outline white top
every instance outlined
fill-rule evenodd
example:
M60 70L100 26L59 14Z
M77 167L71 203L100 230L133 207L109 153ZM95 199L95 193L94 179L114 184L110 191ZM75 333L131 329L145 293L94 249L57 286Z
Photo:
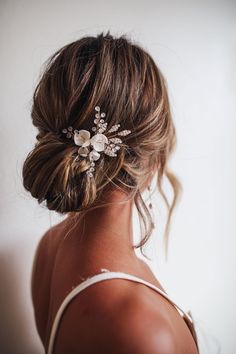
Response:
M194 325L194 322L190 311L186 312L179 307L166 293L151 283L143 279L133 275L121 272L113 272L103 269L101 273L92 276L88 278L73 289L65 298L59 308L54 319L50 335L49 344L47 354L53 354L53 348L55 337L59 324L62 314L66 307L69 303L76 295L90 286L98 282L110 279L116 278L130 280L136 282L141 283L151 288L156 291L163 296L173 304L180 313L188 326L193 336L199 350L198 344L198 340Z

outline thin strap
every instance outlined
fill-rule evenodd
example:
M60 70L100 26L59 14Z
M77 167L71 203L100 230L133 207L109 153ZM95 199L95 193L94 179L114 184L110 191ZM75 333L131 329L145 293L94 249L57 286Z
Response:
M156 291L162 295L174 305L183 315L185 317L192 323L193 321L190 315L179 307L166 293L151 283L143 279L133 275L127 273L121 272L117 272L105 271L107 272L100 273L92 276L88 278L73 289L65 298L60 306L54 319L51 331L48 349L47 354L53 354L53 347L55 336L59 323L60 319L65 308L72 299L79 293L91 285L104 280L112 279L116 278L129 280L144 284Z

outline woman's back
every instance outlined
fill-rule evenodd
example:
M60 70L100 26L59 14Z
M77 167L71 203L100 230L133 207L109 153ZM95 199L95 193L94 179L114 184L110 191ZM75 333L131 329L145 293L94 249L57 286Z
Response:
M61 321L58 327L54 345L54 353L58 353L72 352L88 353L107 352L113 347L112 353L120 352L119 344L127 347L127 353L130 352L126 342L129 338L129 344L133 349L136 343L141 348L143 340L147 351L147 341L152 347L152 333L155 332L155 341L157 341L157 334L165 329L165 347L175 345L176 353L197 353L195 344L191 333L176 308L165 298L145 285L124 279L111 279L91 286L76 296L64 311ZM84 256L76 246L79 235L77 229L76 234L72 234L64 239L68 226L66 220L50 230L44 237L39 248L33 281L33 293L36 321L41 338L46 348L48 347L53 321L63 301L72 290L86 279L101 272L101 264L105 268L112 271L129 273L147 281L164 291L160 284L146 264L139 259L136 264L126 262L120 258L118 263L115 256L111 259L103 259L103 264L97 259L91 259L86 255L86 262L84 262Z

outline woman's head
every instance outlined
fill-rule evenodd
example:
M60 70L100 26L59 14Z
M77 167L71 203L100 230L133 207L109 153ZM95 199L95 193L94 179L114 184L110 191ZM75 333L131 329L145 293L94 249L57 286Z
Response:
M145 228L145 234L137 248L142 246L151 235L150 214L142 198L141 193L147 185L153 172L157 172L157 185L169 208L168 226L180 186L179 182L167 169L167 161L176 143L174 126L171 115L165 79L152 58L143 48L128 39L125 35L115 38L109 33L95 36L84 37L61 48L48 59L45 69L35 89L31 114L33 124L38 130L36 145L25 160L23 167L23 185L40 203L45 201L47 208L62 213L83 213L91 208L101 206L101 198L102 194L115 188L122 188L134 201ZM107 129L116 124L120 124L123 129L131 130L131 134L125 137L123 145L115 158L103 154L97 162L93 179L85 171L90 167L84 158L74 160L79 147L60 135L63 128L70 126L78 130L85 129L91 131L94 124L94 109L97 105L106 113ZM165 174L173 185L174 195L172 205L169 205L162 188L162 179Z

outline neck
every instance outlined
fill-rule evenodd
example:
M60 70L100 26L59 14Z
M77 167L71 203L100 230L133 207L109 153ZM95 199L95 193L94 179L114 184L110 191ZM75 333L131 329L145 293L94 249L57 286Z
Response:
M109 204L104 206L91 210L80 216L73 232L76 239L76 244L82 255L87 259L95 258L99 260L104 259L109 259L114 262L122 260L126 260L130 262L133 260L137 261L138 258L135 253L133 246L132 209L133 211L133 199L128 199L127 195L123 191L115 190L103 196L103 202Z

